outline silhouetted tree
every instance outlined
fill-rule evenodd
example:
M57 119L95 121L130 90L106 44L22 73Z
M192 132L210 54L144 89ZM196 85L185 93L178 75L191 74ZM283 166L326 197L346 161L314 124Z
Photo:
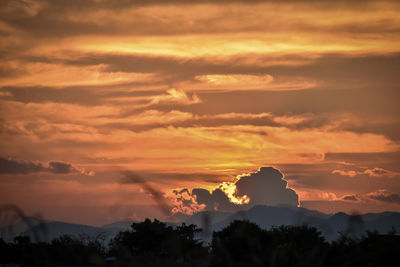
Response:
M322 266L328 248L328 244L316 228L305 225L301 226L286 226L274 227L268 232L271 238L273 250L271 257L271 266Z
M367 231L367 235L362 237L361 239L354 239L346 237L343 237L331 244L330 249L326 262L325 266L369 266L373 267L384 266L400 266L400 260L399 256L400 248L400 236L392 234L386 234L384 235L380 234L376 231Z
M213 257L213 266L264 266L267 260L269 255L268 251L270 243L269 239L270 239L266 231L261 229L257 224L246 221L234 220L236 221L231 222L229 226L218 232L214 232L211 246Z
M168 265L172 266L192 264L192 265L207 256L207 248L203 247L201 242L195 239L195 234L201 231L194 225L188 225L183 224L175 228L171 227L155 219L154 221L147 219L143 222L131 224L132 230L121 232L110 242L110 255L115 255L120 263L150 265L155 266Z
M67 235L63 235L51 241L51 258L53 262L57 262L58 264L69 265L87 265L95 263L101 262L105 255L105 249L101 238L91 238L84 236L76 237Z

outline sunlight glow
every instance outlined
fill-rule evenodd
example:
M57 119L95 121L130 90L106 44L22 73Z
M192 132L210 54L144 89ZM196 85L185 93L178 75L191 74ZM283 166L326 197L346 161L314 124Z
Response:
M247 204L250 202L250 198L246 195L245 195L241 197L237 195L237 190L236 186L234 182L223 182L219 187L228 197L230 201L231 202L237 205L240 205Z

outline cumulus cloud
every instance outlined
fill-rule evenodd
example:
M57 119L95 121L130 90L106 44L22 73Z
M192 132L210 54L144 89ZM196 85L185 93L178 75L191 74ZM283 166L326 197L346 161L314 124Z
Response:
M287 181L283 179L283 174L278 170L271 167L262 167L256 172L237 176L236 182L223 182L217 188L210 192L209 190L201 188L195 188L190 192L187 188L179 191L178 205L175 211L187 213L194 205L198 209L225 211L234 211L238 209L249 208L256 205L282 205L299 206L299 199L297 193L292 189L288 187ZM174 190L175 194L178 195L178 191ZM186 197L182 198L183 192Z
M250 199L249 204L253 206L256 205L277 205L282 204L294 206L298 206L299 202L297 193L292 189L288 187L287 181L283 179L283 174L278 170L271 167L262 167L256 172L241 176L239 180L235 184L237 188L237 195L242 196L247 195Z
M186 214L192 214L199 211L203 210L206 206L205 204L198 203L192 193L186 188L185 189L177 190L173 190L173 192L175 196L175 206L172 210L173 214L178 212Z
M209 190L201 188L195 188L191 190L185 188L178 190L173 190L174 195L172 201L174 205L172 212L177 213L192 214L201 211L222 211L226 212L238 210L239 206L232 203L227 195L219 188L216 189L210 192Z
M47 172L55 174L69 174L78 173L90 176L92 176L95 174L94 171L86 171L85 169L81 168L75 166L70 163L59 161L51 161L47 163L44 163L36 161L32 161L24 160L2 157L0 155L0 174L25 174L41 172Z

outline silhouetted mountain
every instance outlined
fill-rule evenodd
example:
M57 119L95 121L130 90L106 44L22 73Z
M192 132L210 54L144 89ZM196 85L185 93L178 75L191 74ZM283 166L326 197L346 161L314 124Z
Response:
M7 241L12 241L14 237L21 235L30 237L31 241L49 241L62 235L71 235L77 237L81 235L85 235L91 237L102 235L104 236L106 242L116 235L119 231L127 229L122 229L118 227L97 227L79 224L68 223L64 222L50 221L41 221L30 219L34 222L33 227L29 227L25 222L24 224L24 219L10 226L1 229L0 233L2 238Z
M132 220L127 220L125 221L119 221L112 223L101 226L101 228L106 229L110 228L117 229L121 229L119 230L123 231L131 229L131 226L133 222L136 222Z
M225 219L234 214L235 213L228 212L208 211L203 211L194 214L188 218L184 221L187 224L194 224L200 226L204 226L202 225L206 223L205 220L208 220L208 223L212 225L220 222Z
M386 233L393 229L400 230L400 213L392 212L388 212L360 215L358 216L350 215L340 212L333 215L329 215L316 211L309 210L304 208L286 207L281 206L277 207L267 206L256 206L246 211L242 211L235 213L220 221L211 225L211 230L220 230L226 227L234 220L248 220L257 224L263 228L268 229L274 226L287 225L301 225L306 224L315 227L320 230L327 240L333 240L338 238L340 234L359 236L365 233L366 230L376 230L381 233ZM192 216L199 216L197 214Z
M400 231L400 213L394 212L385 212L381 213L373 213L367 214L360 216L363 218L364 222L364 227L367 229L374 229L381 233L385 233L390 230L391 230L393 226L397 231Z
M12 223L6 226L0 228L0 237L4 239L5 240L12 240L14 237L19 235L24 232L29 230L30 228L35 226L45 221L35 217L29 216L28 216L23 219L15 223Z

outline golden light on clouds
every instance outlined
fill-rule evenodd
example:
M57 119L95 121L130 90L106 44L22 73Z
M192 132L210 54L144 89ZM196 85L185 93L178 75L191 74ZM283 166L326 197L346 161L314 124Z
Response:
M250 202L250 198L246 195L239 197L237 195L237 189L234 183L232 182L223 182L219 187L227 196L231 202L238 205L247 204Z

